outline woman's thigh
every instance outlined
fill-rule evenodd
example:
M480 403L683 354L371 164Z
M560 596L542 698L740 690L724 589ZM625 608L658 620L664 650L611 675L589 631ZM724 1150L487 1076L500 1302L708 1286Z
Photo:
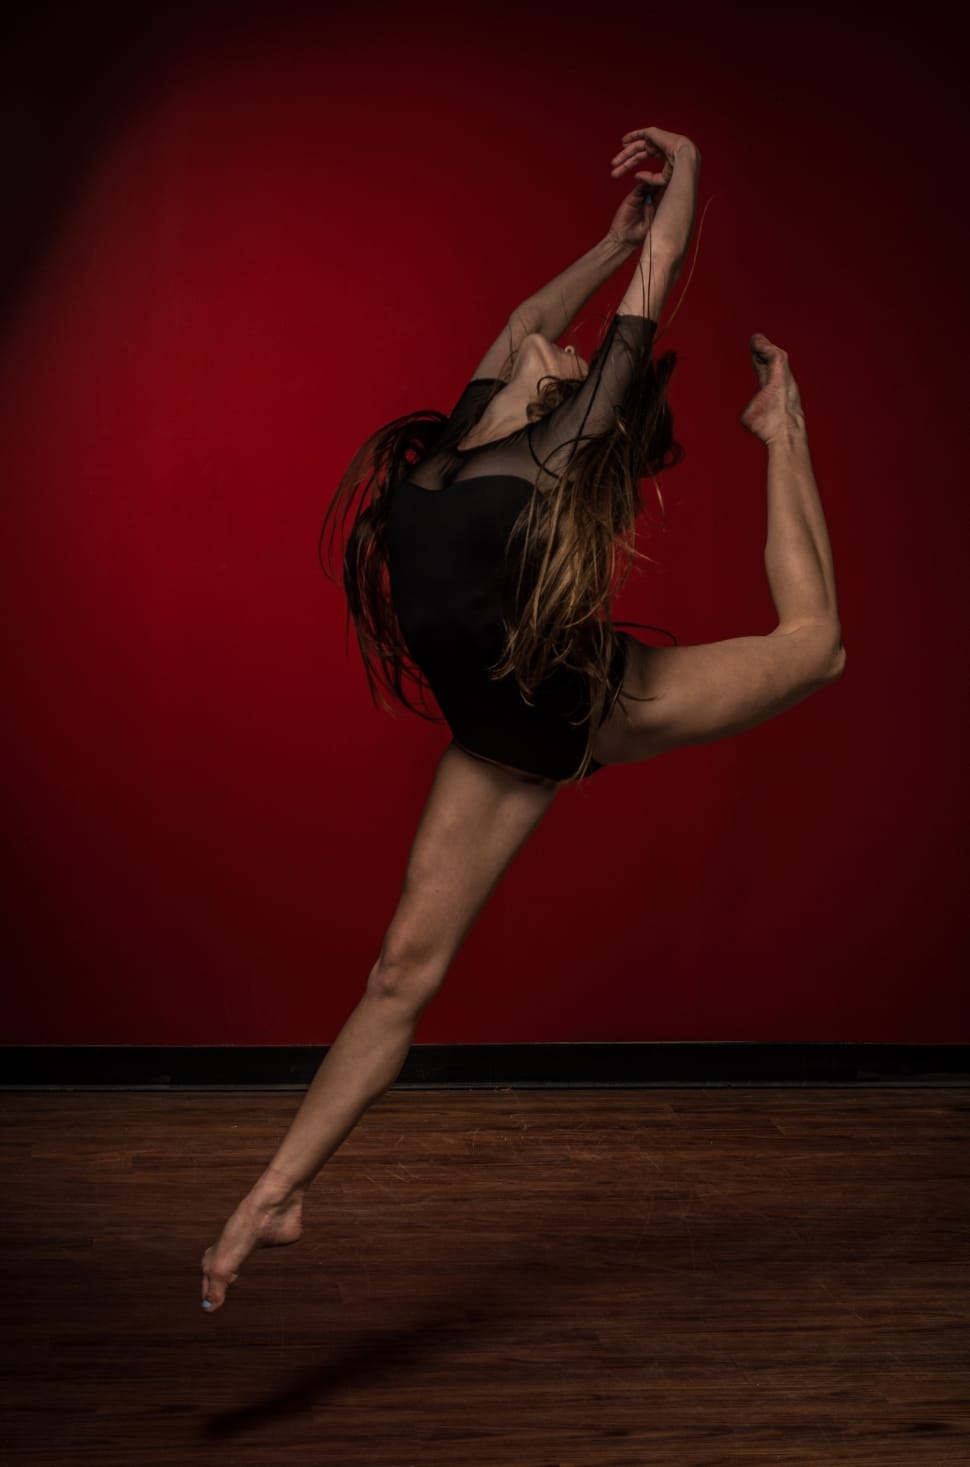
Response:
M650 716L651 703L650 694L652 660L659 649L641 642L632 634L619 632L626 646L625 664L622 685L611 713L593 735L592 756L604 765L646 760L663 751L656 739L654 723Z
M468 753L452 742L444 750L414 837L405 872L400 899L385 936L379 966L386 972L419 972L442 976L501 878L549 808L560 786L556 782L524 777Z
M844 661L836 645L836 634L827 623L809 621L800 625L780 626L768 634L735 637L710 643L658 648L628 637L623 683L615 708L594 736L593 755L604 764L645 760L677 748L732 737L782 713L840 676Z

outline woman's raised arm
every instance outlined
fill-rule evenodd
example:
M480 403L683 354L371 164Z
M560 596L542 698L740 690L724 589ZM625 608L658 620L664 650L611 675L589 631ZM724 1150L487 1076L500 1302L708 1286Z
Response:
M658 321L667 294L679 274L688 251L693 230L700 168L700 152L690 139L651 127L635 130L624 137L625 145L614 159L614 173L618 174L635 167L651 156L664 156L662 173L637 175L643 183L655 178L656 188L664 190L642 246L637 269L617 310L618 314L640 315Z
M578 259L534 294L525 300L519 308L533 322L532 329L540 332L551 341L557 340L566 330L590 298L636 251L636 247L607 234Z
M593 294L639 249L647 268L641 295L625 296L621 312L659 318L660 305L686 254L692 231L701 153L690 139L652 127L633 130L624 135L622 148L612 159L611 175L615 178L642 164L647 157L664 157L662 172L638 172L636 185L619 205L605 236L581 257L520 304L517 311L550 340L558 340ZM635 282L639 282L642 272L639 266Z

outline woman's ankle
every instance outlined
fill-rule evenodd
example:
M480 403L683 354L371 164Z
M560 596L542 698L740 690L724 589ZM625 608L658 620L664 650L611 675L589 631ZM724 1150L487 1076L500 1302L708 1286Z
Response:
M252 1189L251 1195L263 1205L278 1205L301 1198L305 1190L305 1184L270 1165L264 1171Z

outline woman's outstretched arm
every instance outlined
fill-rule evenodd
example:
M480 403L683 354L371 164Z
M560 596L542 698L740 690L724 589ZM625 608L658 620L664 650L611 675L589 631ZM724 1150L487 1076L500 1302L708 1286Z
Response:
M812 468L799 390L788 364L787 353L759 332L748 343L760 389L741 416L742 425L767 445L767 537L764 562L779 624L769 633L677 647L654 646L631 639L624 685L641 702L631 703L627 720L615 718L598 733L594 756L607 763L647 759L677 748L732 737L780 714L844 674L847 658L837 600L834 567L826 522Z

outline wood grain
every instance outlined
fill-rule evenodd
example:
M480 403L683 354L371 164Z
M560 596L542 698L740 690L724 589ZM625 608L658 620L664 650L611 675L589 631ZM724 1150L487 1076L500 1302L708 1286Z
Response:
M964 1090L760 1088L389 1092L372 1108L308 1191L302 1241L252 1255L223 1309L211 1317L200 1310L199 1257L269 1158L300 1099L291 1093L4 1093L0 1103L6 1230L2 1262L4 1338L2 1457L9 1464L301 1464L364 1467L715 1467L725 1464L824 1464L828 1467L964 1467L970 1457L970 1098Z

